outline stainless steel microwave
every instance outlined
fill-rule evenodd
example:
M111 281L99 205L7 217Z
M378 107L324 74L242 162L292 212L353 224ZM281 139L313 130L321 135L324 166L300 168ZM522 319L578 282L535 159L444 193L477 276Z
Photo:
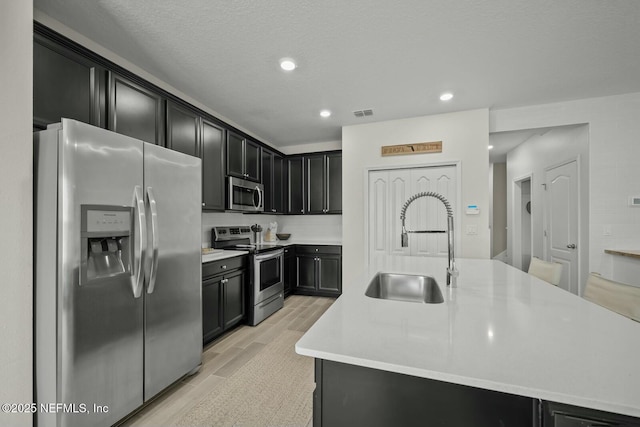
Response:
M236 178L232 177L228 177L227 206L228 211L229 210L259 212L264 212L264 190L262 184Z

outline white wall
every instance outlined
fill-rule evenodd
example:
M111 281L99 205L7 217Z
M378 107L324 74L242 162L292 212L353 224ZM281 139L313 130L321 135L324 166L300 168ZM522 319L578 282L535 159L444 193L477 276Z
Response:
M506 167L506 163L493 163L490 168L490 174L491 180L490 189L492 205L491 221L492 239L492 247L491 256L494 257L507 250L507 202Z
M605 277L640 285L640 263L636 260L622 260L619 256L604 254L604 249L637 249L640 245L640 209L627 206L627 196L640 195L640 168L637 163L640 158L640 93L629 94L491 111L490 116L490 128L492 132L586 123L589 127L589 164L590 168L589 183L589 255L588 270L601 272ZM603 235L608 228L612 231L610 236Z
M10 0L2 3L2 12L0 16L0 55L3 59L0 69L0 153L0 216L2 220L0 224L0 262L2 278L2 297L0 301L0 403L27 403L33 401L32 390L32 214L32 42L33 35L32 5L30 1ZM0 411L0 425L30 426L33 418L28 414L8 414Z
M211 229L215 226L227 226L261 224L264 235L270 223L274 221L278 223L278 233L291 233L291 242L299 242L320 243L324 242L333 243L339 243L342 239L342 215L267 215L261 214L252 215L232 212L210 213L204 212L202 216L202 247L211 247Z
M488 258L490 250L490 235L488 225L489 204L488 117L488 109L468 111L343 127L342 139L343 167L343 286L347 286L363 269L368 251L365 241L367 210L365 203L367 169L377 167L391 168L436 163L460 161L461 171L461 205L477 204L482 214L473 216L461 215L461 245L455 249L457 257ZM443 141L443 153L381 157L381 146L416 142ZM479 234L470 236L464 233L467 225L477 225Z
M277 147L281 152L286 155L324 151L341 150L342 148L342 141L330 141L326 142L315 143L294 145L289 146Z

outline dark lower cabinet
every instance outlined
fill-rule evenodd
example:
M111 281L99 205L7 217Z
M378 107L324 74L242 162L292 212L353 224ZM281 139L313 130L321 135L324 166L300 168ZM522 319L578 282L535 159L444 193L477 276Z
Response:
M222 277L208 279L203 281L202 298L203 332L203 342L208 342L220 335L223 331L223 321L222 316L223 310L220 309L221 305L221 301Z
M164 146L164 101L162 95L110 71L108 91L109 95L108 110L108 129L153 144Z
M603 427L607 426L628 427L640 427L640 419L632 417L575 406L544 401L542 405L543 407L543 427Z
M341 293L342 264L341 247L330 245L296 245L296 283L295 292L299 294L325 296L339 296Z
M203 332L203 343L208 343L226 331L246 320L246 306L247 306L245 273L246 257L240 256L203 264L202 314Z
M105 103L106 71L92 61L41 36L35 34L33 49L33 122L36 129L45 129L48 124L60 122L61 118L69 118L97 126L105 126Z
M244 319L246 314L245 281L245 272L241 270L234 273L226 275L222 278L223 309L224 329L226 330L234 326Z
M350 427L354 426L383 427L401 426L406 427L442 426L451 427L468 427L472 426L493 427L511 426L524 427L537 427L539 419L539 401L535 399L379 370L320 359L316 359L316 387L313 393L313 427Z
M285 298L291 294L294 290L296 281L296 269L295 246L293 245L284 248L284 272L283 276L284 294Z

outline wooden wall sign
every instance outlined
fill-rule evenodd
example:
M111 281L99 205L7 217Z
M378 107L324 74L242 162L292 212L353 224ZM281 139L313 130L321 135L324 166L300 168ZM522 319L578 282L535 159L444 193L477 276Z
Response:
M442 141L436 141L434 142L427 142L411 144L406 144L386 146L381 146L381 155L384 156L403 155L412 154L438 153L442 153Z

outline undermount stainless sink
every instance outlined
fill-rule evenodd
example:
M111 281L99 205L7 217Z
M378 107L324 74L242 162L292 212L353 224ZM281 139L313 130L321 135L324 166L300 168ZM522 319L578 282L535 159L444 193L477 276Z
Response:
M365 291L365 295L372 298L385 299L401 301L429 303L440 303L444 302L444 298L436 281L433 277L420 275L411 275L379 272L373 278Z

